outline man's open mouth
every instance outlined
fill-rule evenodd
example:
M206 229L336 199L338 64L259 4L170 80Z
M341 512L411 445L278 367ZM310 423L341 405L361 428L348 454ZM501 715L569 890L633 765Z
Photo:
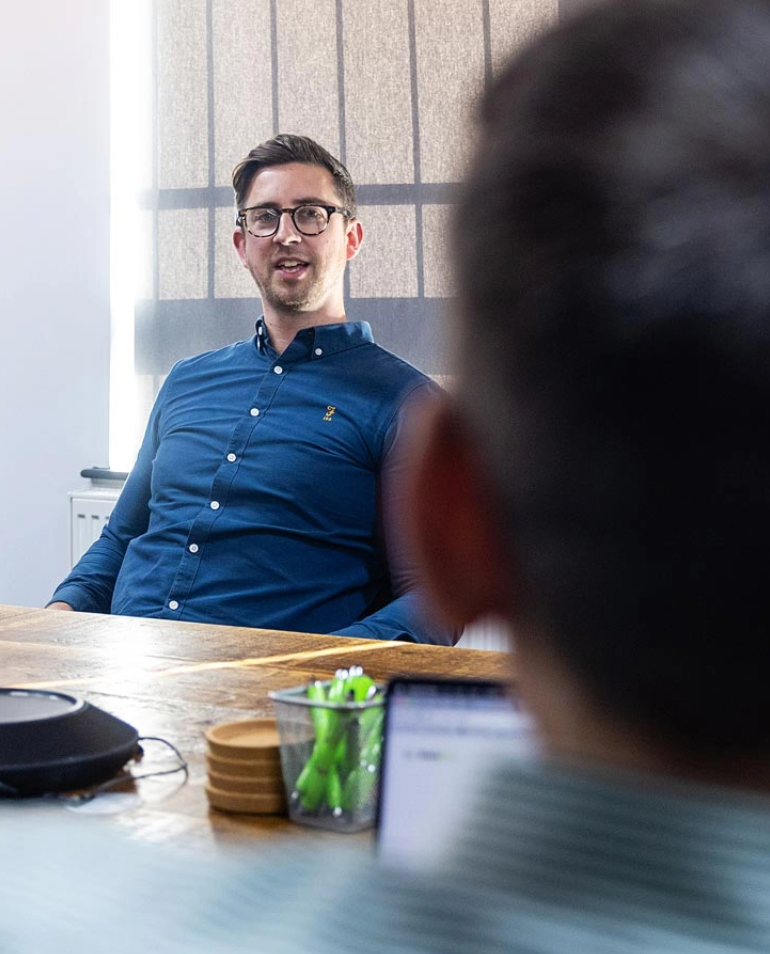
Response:
M304 261L296 259L285 259L276 263L276 270L288 275L294 274L298 274L307 267L308 263Z

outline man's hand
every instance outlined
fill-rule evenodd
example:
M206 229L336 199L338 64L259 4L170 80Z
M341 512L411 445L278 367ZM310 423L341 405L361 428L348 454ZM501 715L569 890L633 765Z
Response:
M46 608L48 609L68 611L74 612L73 607L67 603L62 601L57 601L49 604Z

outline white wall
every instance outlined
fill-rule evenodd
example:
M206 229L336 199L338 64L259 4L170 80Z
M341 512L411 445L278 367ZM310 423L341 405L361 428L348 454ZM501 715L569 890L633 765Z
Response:
M107 463L108 441L109 311L109 1L103 0L2 0L0 43L0 322L3 343L0 360L0 493L3 512L0 522L0 602L27 605L43 604L68 567L67 491L87 484L78 474L83 467Z

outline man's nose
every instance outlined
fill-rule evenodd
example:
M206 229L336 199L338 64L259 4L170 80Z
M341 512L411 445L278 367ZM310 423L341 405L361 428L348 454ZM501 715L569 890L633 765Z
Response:
M287 244L293 242L299 242L302 238L301 234L296 228L290 213L282 211L277 230L274 236L274 241L280 244Z

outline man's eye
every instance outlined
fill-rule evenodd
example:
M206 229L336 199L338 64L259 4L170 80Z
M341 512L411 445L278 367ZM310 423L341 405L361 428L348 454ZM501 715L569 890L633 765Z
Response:
M300 207L297 211L297 215L300 220L304 222L316 222L321 221L325 218L324 210L318 207L312 206L308 206L304 207Z
M256 226L269 226L273 224L276 218L275 210L263 209L261 210L254 210L249 213L249 224Z

